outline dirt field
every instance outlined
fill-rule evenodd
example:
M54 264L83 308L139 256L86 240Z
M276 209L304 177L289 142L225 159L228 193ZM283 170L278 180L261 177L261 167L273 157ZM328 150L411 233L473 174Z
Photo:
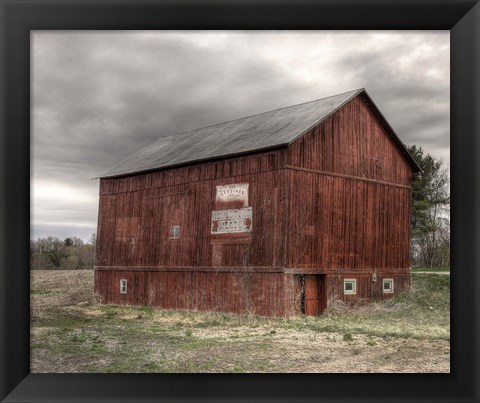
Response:
M81 373L120 372L128 373L185 372L286 372L305 373L352 372L391 373L450 372L449 276L430 274L412 274L412 292L383 304L375 304L351 310L339 304L320 317L301 317L290 319L272 319L216 313L161 310L140 307L96 306L93 300L93 272L88 270L51 271L32 271L31 284L31 372Z

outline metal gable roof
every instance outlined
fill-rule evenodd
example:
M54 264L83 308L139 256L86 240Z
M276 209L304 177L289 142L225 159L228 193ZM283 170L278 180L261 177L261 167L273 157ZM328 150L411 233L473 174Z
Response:
M100 174L98 178L107 178L143 172L195 162L236 155L288 145L360 93L365 93L364 88L301 104L275 110L218 124L181 133L162 137L153 143L147 146ZM399 138L393 133L396 138L398 144ZM400 141L401 146L406 150Z

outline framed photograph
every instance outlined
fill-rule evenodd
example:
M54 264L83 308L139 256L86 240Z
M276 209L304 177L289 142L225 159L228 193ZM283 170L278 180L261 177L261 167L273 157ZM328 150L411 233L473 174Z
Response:
M2 23L1 64L1 326L0 400L5 401L375 401L479 401L479 288L479 88L480 6L477 1L387 2L264 2L70 1L59 3L40 0L33 2L4 1L0 8ZM372 259L391 262L381 270L348 270L359 258L347 248L329 264L336 270L306 270L317 255L307 246L321 235L321 227L308 208L290 214L302 233L286 252L273 241L269 262L251 245L259 225L272 236L284 227L257 211L280 211L283 199L275 184L276 161L289 152L288 171L303 197L296 202L328 209L327 199L347 198L337 184L359 179L366 195L373 183L388 187L384 198L375 195L384 225L410 232L407 208L412 175L421 181L423 151L442 161L450 159L451 239L445 253L429 260L430 266L451 265L451 284L440 280L416 291L433 293L451 287L451 334L433 326L424 331L440 332L433 338L414 331L416 318L412 316L407 339L398 339L398 329L385 336L364 329L352 335L348 324L330 333L322 333L326 323L309 317L360 305L374 294L380 301L395 299L411 286L409 259L426 262L420 242L413 250L393 230L381 235L386 245L371 251ZM236 359L235 344L216 345L222 359L197 362L201 367L189 367L193 361L171 361L180 354L208 353L205 323L175 326L175 313L156 316L149 306L253 314L276 317L303 316L297 327L309 332L302 350L302 366L285 344L276 362L272 354L262 353L236 330L224 337L242 339L241 348L258 358L252 367ZM305 133L328 132L344 114L377 133L383 148L357 171L335 171L335 164L301 165L309 143L295 146ZM35 310L51 298L50 291L31 287L33 268L51 268L42 282L60 281L79 288L68 305L71 312L89 312L85 324L97 317L128 336L147 345L157 334L168 332L170 355L161 351L132 349L130 366L124 367L126 343L118 343L115 333L103 334L70 326L63 310ZM252 182L242 170L234 179L212 181L208 193L208 220L198 219L208 233L207 264L188 252L189 239L202 238L186 225L185 211L197 211L194 182L178 183L156 173L159 168L177 169L180 175L203 179L198 172L181 170L194 162L215 173L227 158L229 172L237 170L236 157L267 174ZM293 336L285 326L260 326L265 350L274 353L271 341ZM161 259L146 235L152 232L145 214L157 226L155 214L162 215L161 248L169 251ZM147 306L142 309L96 307L82 290L82 281L95 286L95 297L103 304ZM393 128L402 127L402 133L423 132L427 150L409 147L418 137L400 138ZM270 300L259 300L255 284L272 277ZM367 353L380 343L390 350L372 368ZM165 266L181 266L201 287L179 290L188 280ZM314 174L325 191L335 188L326 200L308 192ZM145 285L154 277L173 286L175 293ZM215 268L215 280L201 277L203 265ZM173 141L157 140L159 133L182 133ZM284 252L293 258L287 270L279 264ZM91 256L96 242L97 258L93 277ZM59 266L81 274L60 276ZM34 240L54 234L48 246ZM373 205L364 205L364 215L375 214ZM247 276L240 277L237 268L250 268ZM55 343L54 354L40 344ZM148 335L135 329L148 323ZM320 79L315 69L331 72ZM437 309L426 304L420 314ZM344 151L345 167L353 156ZM318 351L330 342L329 354ZM384 250L396 243L395 254ZM342 122L344 132L356 133ZM52 250L60 241L61 254ZM183 252L185 260L171 260ZM49 247L47 263L42 249ZM31 319L38 324L31 334ZM238 329L246 324L235 318ZM421 362L407 358L422 355ZM166 209L158 213L159 200ZM387 207L401 213L387 214Z

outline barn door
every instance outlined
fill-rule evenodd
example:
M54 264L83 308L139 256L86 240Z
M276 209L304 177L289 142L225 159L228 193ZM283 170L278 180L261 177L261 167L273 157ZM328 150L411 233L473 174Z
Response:
M311 316L315 316L321 314L325 308L326 295L325 294L325 275L305 275L304 292L304 298L305 314Z
M305 281L304 285L305 289L305 314L311 316L318 315L318 305L319 305L318 301L319 293L317 276L313 275L305 275Z

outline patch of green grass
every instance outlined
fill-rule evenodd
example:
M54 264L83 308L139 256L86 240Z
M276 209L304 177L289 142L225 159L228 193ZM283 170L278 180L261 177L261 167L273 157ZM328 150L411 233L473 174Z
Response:
M177 344L177 348L182 351L207 351L208 349L216 347L220 340L221 339L208 338L210 339L190 338L181 338Z
M155 310L151 307L136 307L135 310L141 313L146 316L152 316L155 312Z
M247 372L239 365L237 364L227 372L234 373L242 373Z
M110 310L112 311L107 311L104 316L107 319L111 319L117 316L118 314L118 312L114 310Z
M197 322L192 326L199 328L208 328L218 326L225 325L226 323L220 320L216 319L210 319L212 320L207 320L199 322Z
M77 314L77 312L71 311L59 311L51 309L45 311L48 314L41 318L34 318L31 322L31 327L44 327L61 328L67 330L74 328L80 328L93 323L93 319L82 315Z
M343 340L347 342L349 342L353 341L353 337L351 333L345 333L343 336Z
M156 325L154 326L152 326L149 328L148 329L151 333L156 334L169 332L169 329L165 327L161 327Z
M147 371L144 372L161 372L162 368L162 366L158 364L159 363L152 361L147 362L143 363L142 367Z
M88 336L84 333L86 332L83 332L79 334L76 333L68 337L69 341L75 343L80 343L84 342L88 340Z
M266 371L264 370L268 369L268 365L267 365L263 363L260 363L255 365L255 370L258 371Z
M208 370L212 369L215 365L216 361L215 359L209 359L199 364L198 368L202 370Z
M100 356L110 351L104 345L100 344L87 344L71 342L60 342L52 346L51 345L51 350L57 352L65 354L88 357L90 358L93 356Z
M155 312L153 308L149 307L132 307L130 309L137 313L137 319L151 318Z
M30 291L31 296L32 295L44 295L49 294L53 291L49 290L41 289L34 290L36 289Z
M412 273L419 272L450 272L450 267L442 267L424 268L420 268L416 267L418 268L412 268L411 271Z
M119 315L132 313L136 308L119 305L103 305L98 307L103 313L102 319L112 319L118 317Z
M83 355L94 356L110 352L103 341L102 341L100 336L83 330L79 332L66 330L61 329L51 334L53 343L51 343L50 348L53 351L65 354L73 354L81 356Z
M49 348L50 344L44 341L40 342L33 342L30 344L30 348L33 349L42 349Z

